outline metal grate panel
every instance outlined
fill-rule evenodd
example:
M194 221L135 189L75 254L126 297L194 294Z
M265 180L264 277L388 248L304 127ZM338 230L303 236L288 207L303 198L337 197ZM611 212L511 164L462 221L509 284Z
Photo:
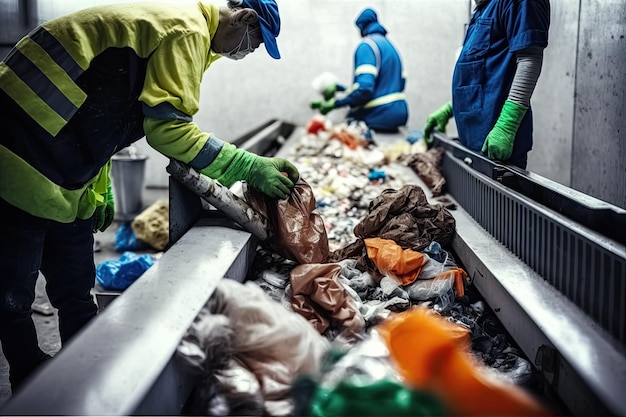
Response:
M475 171L447 151L442 163L442 170L447 180L448 191L454 198L481 226L575 304L622 344L626 344L626 256L609 241L601 236L542 206L515 192L509 190L499 183Z

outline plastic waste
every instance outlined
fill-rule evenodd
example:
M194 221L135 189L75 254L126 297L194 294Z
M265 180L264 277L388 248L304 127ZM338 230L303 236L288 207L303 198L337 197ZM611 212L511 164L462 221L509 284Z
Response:
M115 236L115 251L121 253L127 251L133 251L143 249L146 247L146 244L137 238L133 230L130 222L123 222L120 226Z
M423 131L421 130L412 130L407 133L406 141L407 140L411 145L423 138Z
M154 264L154 258L148 254L140 255L127 251L122 254L119 259L105 261L99 264L96 269L96 278L98 283L104 288L110 290L123 290L127 288L134 282L148 269Z
M367 177L371 180L379 180L384 181L386 178L386 172L382 170L379 170L371 169Z
M387 348L376 332L372 332L369 337L360 342L342 356L337 352L330 351L321 375L302 377L295 381L293 393L298 394L302 389L306 389L307 395L294 395L297 414L321 417L340 416L438 416L449 415L448 411L440 399L425 391L412 389L403 384L392 362L390 362Z

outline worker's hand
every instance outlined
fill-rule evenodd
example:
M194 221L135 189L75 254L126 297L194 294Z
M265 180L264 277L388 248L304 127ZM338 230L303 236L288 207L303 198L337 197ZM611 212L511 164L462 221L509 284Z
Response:
M103 232L112 224L114 217L115 208L114 207L114 198L110 183L107 187L107 192L103 195L104 199L104 204L96 207L93 217L93 221L92 230L94 233L98 231Z
M335 108L335 100L334 98L330 100L320 101L314 101L310 103L311 108L314 109L319 109L320 113L324 115L325 115Z
M452 107L450 102L448 102L438 110L428 116L424 130L424 134L423 132L425 142L430 146L433 142L432 133L433 129L436 127L439 132L445 133L447 124L449 120L452 116Z
M503 107L500 115L495 125L486 137L482 147L482 151L489 159L505 161L511 156L517 131L522 120L526 113L528 108L517 104L509 100L506 100Z
M325 101L328 101L334 98L337 91L345 91L346 89L343 85L335 83L328 85L322 92L323 97Z
M299 178L299 173L296 167L290 162L282 158L272 158L257 156L248 173L244 179L254 188L273 198L285 199L290 193Z
M327 101L335 97L335 94L337 90L337 84L331 84L324 89L322 93L324 100Z
M332 99L322 102L322 103L319 110L322 115L325 115L331 111L335 108L335 100L333 97Z

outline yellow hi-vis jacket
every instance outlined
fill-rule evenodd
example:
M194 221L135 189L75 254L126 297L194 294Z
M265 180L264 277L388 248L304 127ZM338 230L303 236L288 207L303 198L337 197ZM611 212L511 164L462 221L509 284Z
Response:
M138 100L145 110L141 122L148 143L167 156L189 163L205 148L212 134L201 131L191 118L199 109L200 85L204 71L220 56L211 50L211 40L217 30L219 11L217 6L202 3L177 5L150 3L134 3L93 7L46 22L21 39L0 64L0 89L27 114L47 141L55 141L61 131L67 132L75 115L88 98L76 81L89 69L95 58L111 48L127 48L147 64L139 75L144 79ZM77 218L90 218L97 205L103 204L100 194L104 178L108 179L110 159L115 149L104 148L91 168L88 180L81 180L78 186L65 167L55 172L56 166L63 166L63 159L43 162L36 156L37 142L29 136L31 130L24 126L23 141L33 140L33 145L28 147L15 146L15 141L23 138L14 133L21 128L14 126L9 131L13 138L5 141L0 134L0 196L9 203L33 215L62 222L70 222ZM98 141L97 137L77 137L74 141ZM91 161L81 160L77 166L87 166ZM90 147L98 150L98 145L90 142ZM2 122L11 123L6 117ZM117 115L110 114L112 121ZM16 151L25 148L29 151Z

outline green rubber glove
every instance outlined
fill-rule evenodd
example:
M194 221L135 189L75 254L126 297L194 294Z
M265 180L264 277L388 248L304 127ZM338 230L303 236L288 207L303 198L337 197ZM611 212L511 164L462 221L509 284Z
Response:
M238 149L234 144L224 143L218 155L212 163L200 170L201 173L220 182L224 186L229 187L237 181L242 180L248 182L250 186L273 198L286 198L299 178L299 173L296 167L287 160L280 158L272 158L262 157L242 149ZM287 173L285 177L282 172Z
M335 97L336 92L346 91L346 87L340 84L335 83L328 86L322 91L322 95L323 95L325 101L329 101Z
M112 189L110 184L108 184L106 193L103 195L104 199L104 204L96 207L93 217L93 221L92 230L94 233L98 231L103 232L112 224L114 217L115 208L114 207L114 199Z
M323 115L325 115L335 108L335 100L333 97L332 99L323 101L314 101L310 103L311 108L314 109L319 109L320 113Z
M310 105L311 109L319 109L321 107L322 101L313 101L309 103L311 104Z
M440 133L445 133L446 127L449 120L453 115L451 103L448 102L438 110L428 116L423 132L424 136L424 139L428 145L431 145L433 141L432 132L435 126Z
M335 84L331 84L324 89L322 93L323 96L325 101L327 101L335 97L335 96L337 89L337 85Z
M299 173L296 167L290 162L282 158L270 158L255 155L256 159L244 179L254 188L259 190L270 197L284 199L288 196L299 178Z
M331 111L335 108L335 100L333 97L332 99L325 101L322 102L320 106L319 110L322 115L325 115Z
M505 161L511 156L516 135L519 126L528 109L529 108L518 104L506 99L500 115L495 125L486 137L482 147L482 151L489 159Z

